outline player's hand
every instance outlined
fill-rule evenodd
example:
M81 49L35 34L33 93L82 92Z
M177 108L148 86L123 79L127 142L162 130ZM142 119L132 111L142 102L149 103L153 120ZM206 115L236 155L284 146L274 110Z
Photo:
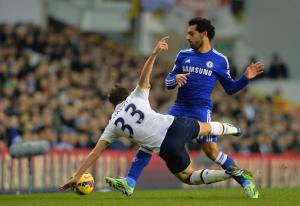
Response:
M64 191L70 188L75 188L79 179L75 177L71 177L69 181L65 184L60 187L59 188L60 191Z
M264 72L264 64L260 63L262 62L258 62L256 63L251 63L246 70L244 74L246 78L250 80L251 79L252 79L261 74Z
M164 37L158 41L157 45L155 47L152 52L153 55L157 55L158 54L162 51L168 50L168 45L167 41L169 38L169 36L166 36Z
M180 87L184 86L187 82L187 77L191 74L189 73L183 73L185 74L180 74L176 75L176 81L179 86Z

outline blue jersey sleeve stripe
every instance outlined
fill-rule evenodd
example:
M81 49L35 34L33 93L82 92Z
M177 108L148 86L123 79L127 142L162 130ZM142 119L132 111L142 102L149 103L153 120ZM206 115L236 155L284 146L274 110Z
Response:
M173 79L167 79L164 81L169 82L175 81L175 78L171 78Z
M166 83L167 86L172 86L177 84L177 82L175 80L174 82Z
M166 82L166 86L173 86L177 84L177 82L173 82L175 83L169 83L167 84Z

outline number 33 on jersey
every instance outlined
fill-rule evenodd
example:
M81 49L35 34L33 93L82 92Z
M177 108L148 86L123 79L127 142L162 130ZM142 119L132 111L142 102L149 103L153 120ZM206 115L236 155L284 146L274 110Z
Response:
M162 140L166 133L168 127L172 124L174 117L170 115L162 115L153 111L150 105L149 100L149 88L145 89L141 88L137 86L132 93L128 96L126 100L117 105L112 115L110 120L101 137L103 139L109 142L113 142L119 137L128 137L138 143L146 141L143 140L147 139L148 144L144 146L154 151L157 151L161 144Z

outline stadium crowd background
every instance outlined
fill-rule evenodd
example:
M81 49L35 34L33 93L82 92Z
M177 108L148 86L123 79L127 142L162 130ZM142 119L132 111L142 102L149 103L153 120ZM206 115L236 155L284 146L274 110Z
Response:
M20 24L14 25L0 24L0 150L7 148L14 142L36 140L48 140L54 148L61 149L84 148L93 148L108 121L113 110L112 106L106 101L108 92L116 82L124 83L130 90L135 87L139 70L146 58L133 48L129 48L93 33L85 34L71 27L58 31L51 27L46 31L30 24ZM220 121L228 121L240 126L246 132L242 138L230 137L220 138L221 148L227 153L235 152L240 153L262 153L260 154L291 152L300 153L300 111L299 107L282 98L279 90L270 96L245 90L234 96L228 96L220 86L213 93L214 110L213 119ZM161 59L155 67L152 80L151 104L155 110L164 113L175 100L176 90L170 91L166 90L164 84L165 78L172 67L173 62L163 62ZM136 149L138 145L133 145L125 138L111 145L111 149L117 149L121 150ZM270 78L288 78L288 71L283 63L275 68L280 68L277 76ZM266 62L266 74L263 78L268 78L269 68L272 68L270 63ZM199 146L192 142L188 147L192 150L198 150ZM242 75L235 73L239 70L234 70L233 76Z

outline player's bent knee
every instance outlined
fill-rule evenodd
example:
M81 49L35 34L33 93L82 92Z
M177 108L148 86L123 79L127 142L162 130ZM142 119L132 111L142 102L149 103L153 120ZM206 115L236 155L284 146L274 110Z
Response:
M210 124L201 122L198 121L198 123L200 127L199 134L198 136L205 136L210 134L211 130L211 128Z
M191 185L190 178L191 174L192 176L193 170L191 166L190 164L184 171L174 174L176 177L184 183Z
M190 175L188 175L185 173L181 172L181 173L174 174L180 181L186 184L192 185L191 184L190 179Z

